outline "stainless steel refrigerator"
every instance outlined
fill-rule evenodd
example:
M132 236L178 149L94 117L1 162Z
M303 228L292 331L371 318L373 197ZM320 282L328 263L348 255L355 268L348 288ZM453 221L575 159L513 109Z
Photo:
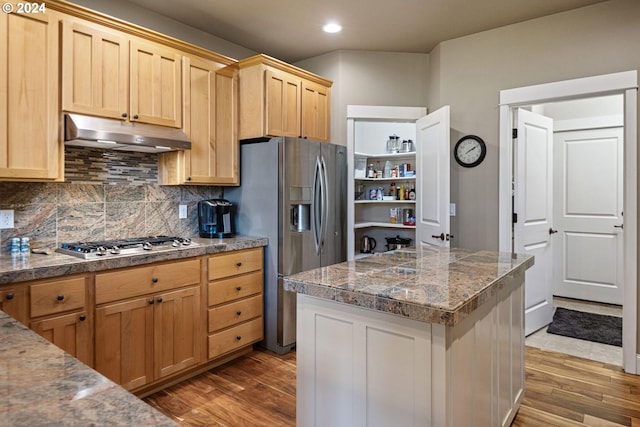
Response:
M269 243L265 250L265 338L262 343L267 349L283 354L295 347L296 335L296 295L283 289L283 276L332 264L346 260L347 161L346 156L346 147L298 138L280 137L260 142L243 141L241 145L241 187L225 189L225 198L237 204L237 232L241 234L268 237Z

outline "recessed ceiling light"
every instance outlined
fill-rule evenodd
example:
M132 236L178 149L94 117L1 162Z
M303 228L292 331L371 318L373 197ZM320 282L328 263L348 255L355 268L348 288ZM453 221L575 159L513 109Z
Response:
M337 23L328 23L323 26L323 30L328 33L336 33L341 31L342 30L342 26Z

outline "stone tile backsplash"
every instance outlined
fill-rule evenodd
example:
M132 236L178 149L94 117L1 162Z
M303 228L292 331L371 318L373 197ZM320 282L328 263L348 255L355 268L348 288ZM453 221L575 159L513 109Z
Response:
M84 148L66 147L65 156L65 183L42 183L0 182L0 209L13 209L15 225L13 229L0 230L0 255L8 254L11 237L26 236L31 238L32 247L46 247L54 250L61 242L90 241L148 235L197 236L197 201L204 199L221 197L222 191L221 187L195 186L161 186L157 184L157 155L148 153L111 152ZM187 205L188 219L178 219L178 207L181 203Z

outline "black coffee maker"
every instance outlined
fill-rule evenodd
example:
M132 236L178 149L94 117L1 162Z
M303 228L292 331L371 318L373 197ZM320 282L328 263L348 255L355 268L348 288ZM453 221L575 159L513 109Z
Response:
M201 200L198 204L199 236L205 238L221 238L230 237L235 235L235 224L236 206L227 200L223 199L212 199L208 200Z

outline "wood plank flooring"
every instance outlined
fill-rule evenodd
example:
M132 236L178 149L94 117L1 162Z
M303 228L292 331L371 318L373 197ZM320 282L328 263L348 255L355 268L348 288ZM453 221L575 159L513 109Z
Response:
M146 402L184 426L295 426L295 351L282 356L263 350L257 350L248 355L145 398ZM512 426L558 427L573 426L614 427L622 426L640 427L640 376L626 374L620 367L526 346L526 390L524 400Z

